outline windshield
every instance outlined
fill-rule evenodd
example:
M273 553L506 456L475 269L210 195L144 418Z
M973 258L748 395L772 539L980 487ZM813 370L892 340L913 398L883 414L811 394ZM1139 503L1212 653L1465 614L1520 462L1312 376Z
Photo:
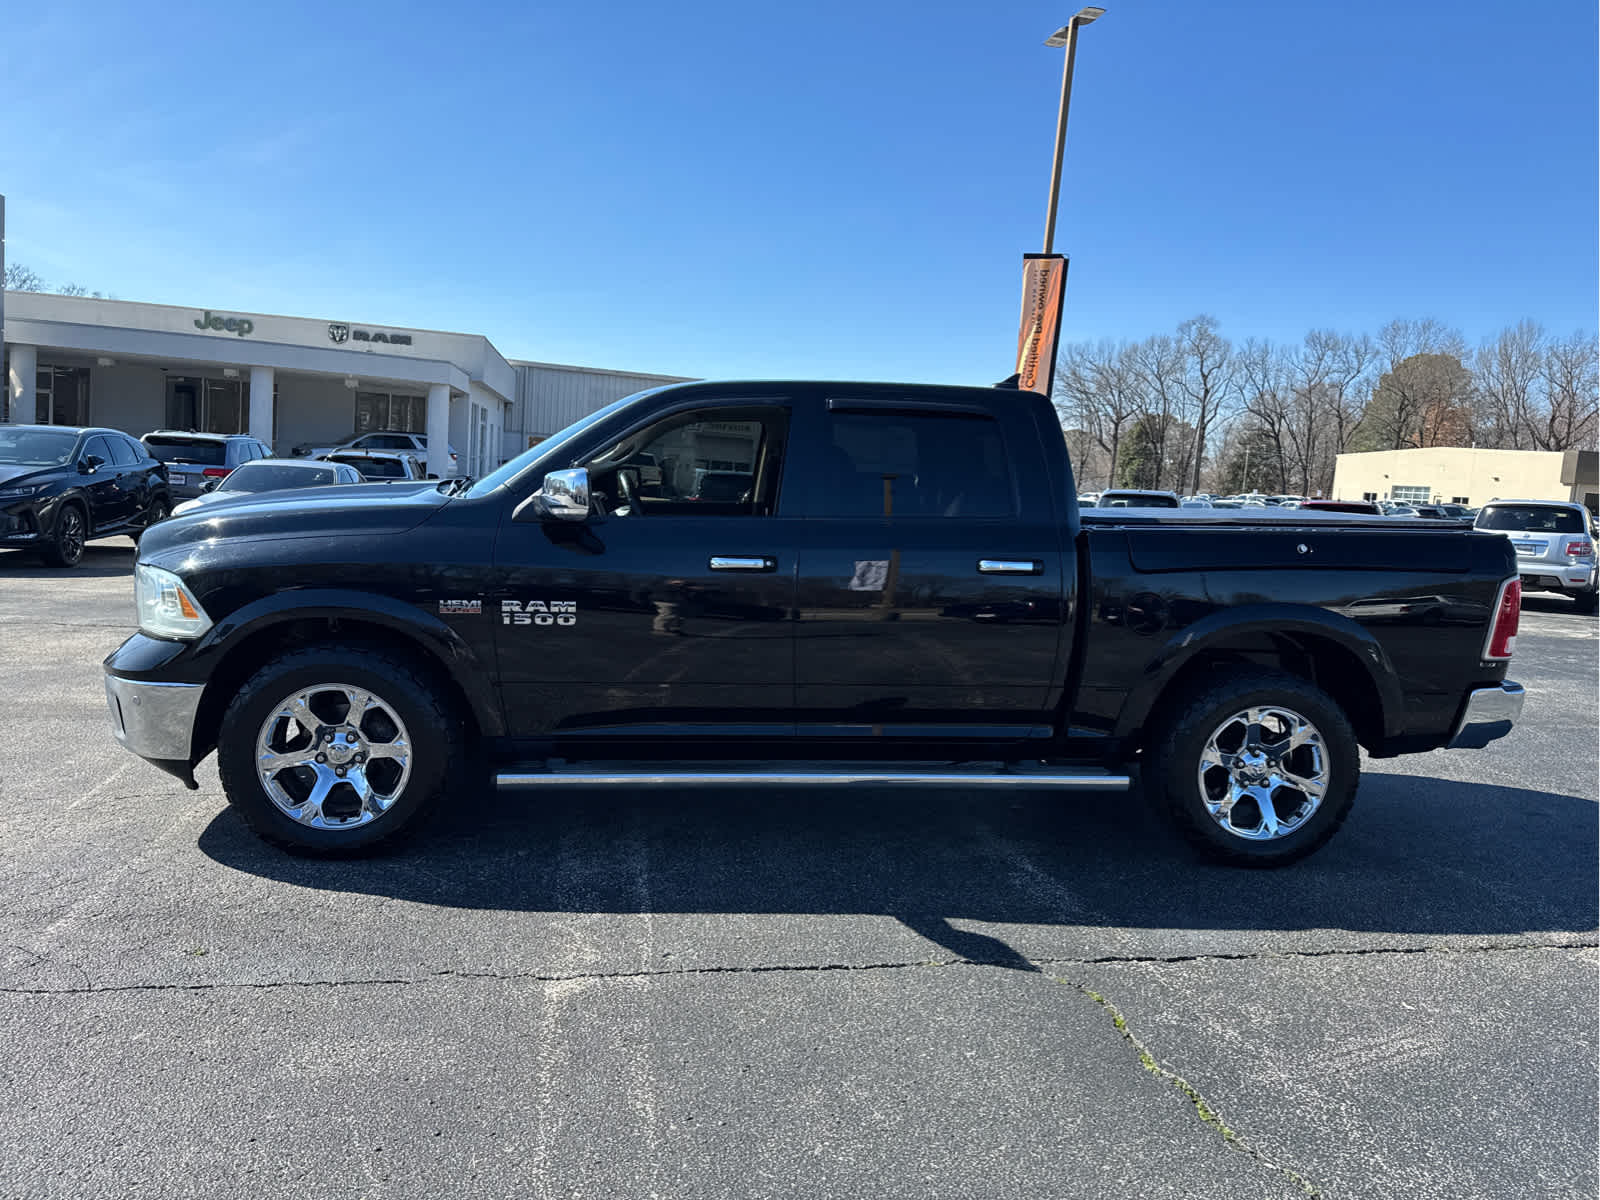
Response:
M324 485L336 483L336 473L333 467L324 468L265 463L244 464L232 472L217 490L224 492L258 493L273 490Z
M34 466L65 465L70 459L78 437L75 432L31 429L6 429L0 425L0 463Z
M1524 505L1499 505L1485 508L1476 519L1476 527L1481 529L1538 533L1585 533L1583 519L1576 510L1563 507Z
M153 456L163 462L221 466L225 464L226 451L224 443L212 440L175 437L146 436L142 441Z
M472 499L482 497L511 481L535 462L547 455L557 455L568 444L599 423L625 407L646 393L641 392L623 398L592 413L537 444L477 481L465 494Z

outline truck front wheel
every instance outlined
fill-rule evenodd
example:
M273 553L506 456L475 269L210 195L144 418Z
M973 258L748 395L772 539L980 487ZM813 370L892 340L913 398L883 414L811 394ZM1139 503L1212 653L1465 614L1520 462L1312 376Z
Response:
M1316 850L1332 837L1351 810L1359 780L1359 747L1349 721L1330 696L1306 680L1269 670L1221 670L1198 692L1175 703L1158 726L1147 778L1156 798L1183 836L1208 856L1236 865L1274 867L1293 862Z
M357 651L325 644L283 654L261 667L238 692L223 715L218 740L218 768L227 798L260 836L294 852L330 855L365 851L413 830L434 807L462 758L461 723L451 715L436 685L402 657L386 650Z

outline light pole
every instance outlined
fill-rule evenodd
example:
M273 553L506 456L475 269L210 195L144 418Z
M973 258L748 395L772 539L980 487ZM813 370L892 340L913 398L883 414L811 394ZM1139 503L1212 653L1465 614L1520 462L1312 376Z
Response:
M1061 172L1075 57L1077 27L1093 22L1106 12L1101 7L1090 6L1082 9L1070 19L1068 23L1047 39L1044 44L1053 47L1064 46L1066 50L1054 154L1044 246L1044 254L1052 254L1058 204Z

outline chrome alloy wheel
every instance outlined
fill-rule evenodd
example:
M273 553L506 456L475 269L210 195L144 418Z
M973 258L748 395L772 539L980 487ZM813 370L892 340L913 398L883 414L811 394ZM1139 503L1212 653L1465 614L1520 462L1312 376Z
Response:
M1278 706L1249 707L1228 717L1214 730L1201 753L1198 771L1199 795L1212 818L1227 833L1249 841L1267 841L1285 837L1304 825L1318 809L1330 785L1327 754L1322 735L1312 723L1295 711Z
M402 792L411 773L412 753L407 729L393 708L366 689L343 683L325 683L299 689L279 703L263 722L256 741L256 770L267 797L285 814L305 826L322 829L350 829L369 824L385 814Z

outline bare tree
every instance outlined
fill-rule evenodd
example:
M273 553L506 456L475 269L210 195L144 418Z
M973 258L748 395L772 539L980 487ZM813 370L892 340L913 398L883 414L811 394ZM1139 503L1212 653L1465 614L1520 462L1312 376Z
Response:
M1546 344L1539 379L1543 393L1537 425L1529 422L1534 448L1551 451L1594 447L1600 422L1600 355L1593 335L1580 331L1565 339L1553 340Z
M1331 494L1337 455L1347 452L1371 391L1371 374L1378 357L1378 348L1369 335L1340 334L1330 330L1313 330L1307 334L1301 348L1293 357L1299 422L1305 447L1304 479L1300 488L1306 495L1318 491Z
M1066 347L1057 375L1056 406L1063 425L1089 434L1106 455L1106 486L1111 486L1124 433L1138 409L1139 382L1132 347L1106 340L1093 344L1077 344ZM1080 472L1081 481L1087 486L1091 476Z
M1133 359L1139 384L1137 401L1142 450L1147 452L1150 468L1141 474L1141 486L1160 489L1164 477L1169 477L1168 462L1171 449L1169 442L1174 424L1186 401L1184 373L1185 367L1183 349L1177 340L1167 335L1155 335L1135 346ZM1178 479L1180 487L1187 473L1187 456L1180 451Z
M1292 443L1290 428L1293 418L1292 404L1294 390L1290 367L1283 352L1266 340L1249 339L1240 350L1237 359L1243 405L1258 444L1270 449L1278 491L1287 491L1289 474L1289 450Z
M34 271L20 263L9 263L5 269L4 286L6 290L33 292L44 291L44 280Z
M1206 446L1211 427L1221 413L1232 386L1232 344L1218 334L1219 322L1209 314L1202 314L1181 323L1178 328L1178 339L1186 362L1182 386L1188 402L1186 416L1193 424L1191 482L1187 490L1192 493L1199 491L1201 475L1206 455Z
M1493 339L1479 346L1474 363L1474 444L1492 448L1520 449L1531 439L1534 392L1544 365L1544 330L1534 322L1525 320L1503 330Z

